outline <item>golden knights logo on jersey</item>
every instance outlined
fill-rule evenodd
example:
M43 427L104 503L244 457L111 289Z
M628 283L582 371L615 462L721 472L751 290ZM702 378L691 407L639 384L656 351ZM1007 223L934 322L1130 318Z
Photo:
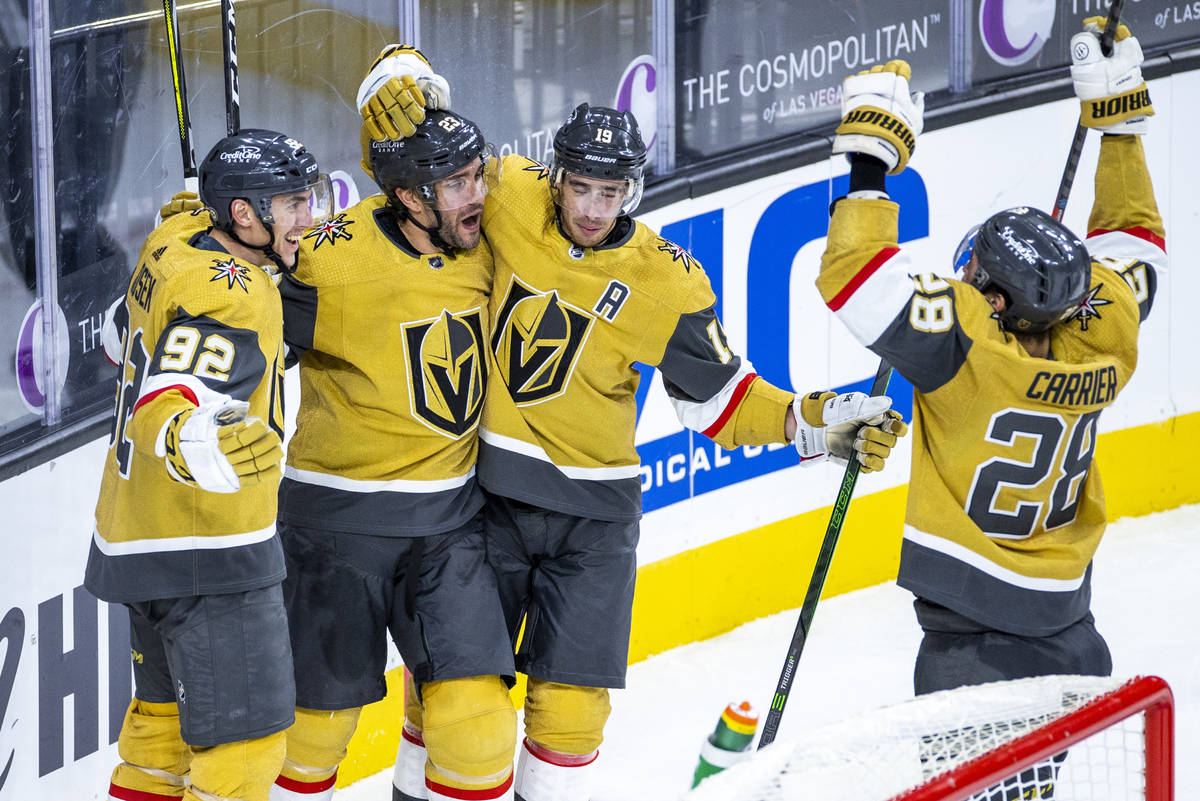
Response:
M514 277L498 313L492 337L492 349L514 402L519 406L540 402L559 395L565 390L594 318L585 311L564 302L555 291L541 293L525 285Z
M417 418L436 431L455 438L474 428L480 416L486 383L487 362L481 310L475 309L461 313L453 313L444 310L439 317L402 326L409 375L412 411Z

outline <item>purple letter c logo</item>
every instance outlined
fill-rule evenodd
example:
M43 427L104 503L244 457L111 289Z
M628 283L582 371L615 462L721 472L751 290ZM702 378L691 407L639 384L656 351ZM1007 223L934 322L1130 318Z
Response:
M1055 0L1023 0L1019 2L1007 2L1003 0L981 0L979 16L979 25L981 41L985 49L993 60L1005 66L1016 66L1031 60L1039 54L1048 39L1055 16Z

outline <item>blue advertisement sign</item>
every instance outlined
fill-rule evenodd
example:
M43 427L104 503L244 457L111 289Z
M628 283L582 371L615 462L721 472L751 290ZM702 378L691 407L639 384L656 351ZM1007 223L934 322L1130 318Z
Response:
M843 196L848 190L848 175L808 184L785 193L768 206L757 221L750 242L746 295L749 308L746 355L759 374L775 385L793 391L789 375L790 280L795 257L803 246L828 234L828 198ZM788 445L744 446L728 452L701 434L685 429L638 445L642 468L643 510L648 512L707 492L798 464L798 453ZM724 280L724 209L718 209L662 226L662 235L686 248L703 264L717 296L717 312L721 315ZM925 183L915 170L908 169L888 181L889 194L900 204L899 239L902 243L926 237L929 232L929 208ZM912 385L894 373L887 393L906 420L912 417ZM655 370L639 364L642 375L637 397L639 420ZM837 391L869 391L873 375L833 389Z

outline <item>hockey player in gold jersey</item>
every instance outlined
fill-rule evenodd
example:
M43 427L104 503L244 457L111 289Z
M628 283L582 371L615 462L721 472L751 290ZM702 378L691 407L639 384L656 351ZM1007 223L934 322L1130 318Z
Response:
M554 136L555 161L549 167L515 154L504 158L503 180L484 205L483 226L497 263L491 303L493 367L480 434L479 479L489 494L486 531L489 562L497 574L509 633L515 638L525 622L516 667L530 676L525 706L525 737L516 772L516 797L525 801L584 801L609 710L608 689L624 686L641 509L640 466L635 444L637 361L659 368L681 421L726 447L794 441L805 463L858 457L866 470L879 469L904 427L886 398L820 393L799 397L770 385L729 348L714 308L716 300L703 269L686 251L630 218L641 196L646 149L631 114L582 104ZM380 86L363 111L368 128L383 130L389 117L403 114L402 82L381 83L379 73L388 69L387 58L375 64L362 87ZM396 766L399 777L412 744L404 743Z
M287 759L271 799L328 799L362 706L385 696L386 638L390 632L423 702L423 730L409 725L404 734L428 747L413 768L408 794L437 799L511 799L516 714L508 694L515 671L494 577L484 561L482 494L476 475L477 436L488 378L489 293L492 287L492 255L480 229L485 196L500 164L477 126L451 111L427 109L406 139L370 142L367 163L383 194L370 197L305 234L296 272L283 283L286 343L299 358L301 394L296 433L289 443L278 518L289 572L284 586L296 668L296 723L288 732Z
M283 342L278 267L294 265L299 238L314 220L311 206L328 208L332 193L314 158L298 141L273 131L250 129L219 141L200 166L200 196L211 211L178 214L147 237L126 293L109 311L104 348L120 369L113 422L84 584L97 597L129 607L136 690L117 742L122 762L114 771L108 797L125 801L264 801L284 758L284 733L293 719L294 691L282 589L284 559L275 524L282 428Z
M1086 244L1047 214L1021 206L996 213L967 234L955 257L955 279L912 267L897 243L897 205L886 197L884 171L898 169L908 154L894 131L906 128L920 135L920 99L909 96L907 63L895 62L845 80L843 112L867 105L900 126L841 126L834 149L851 157L850 194L836 203L817 285L823 298L856 338L893 364L916 387L914 452L898 584L914 592L917 618L924 631L915 671L915 689L919 694L966 684L1054 673L1108 675L1111 657L1090 613L1091 561L1105 527L1104 494L1094 460L1100 411L1112 404L1136 367L1139 324L1151 311L1159 270L1165 267L1164 236L1140 140L1154 109L1094 123L1103 132ZM1103 19L1096 18L1071 41L1076 92L1084 101L1144 89L1137 42L1122 25L1111 57L1101 57L1098 41Z

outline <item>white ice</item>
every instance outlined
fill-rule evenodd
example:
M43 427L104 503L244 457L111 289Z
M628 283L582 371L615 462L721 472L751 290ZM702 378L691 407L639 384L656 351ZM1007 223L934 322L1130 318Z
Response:
M605 731L593 801L626 801L677 798L690 784L700 746L728 702L749 700L763 712L769 705L799 611L793 610L750 622L720 637L674 649L630 667L627 690L613 692L613 712ZM1093 613L1113 652L1115 676L1159 675L1172 686L1176 705L1176 799L1200 798L1200 678L1200 504L1145 517L1124 519L1111 524L1096 556L1093 583ZM911 595L890 583L820 602L779 731L779 742L810 727L911 698L912 666L920 636L911 608ZM383 801L390 798L390 769L335 793L335 801ZM795 577L801 588L808 583L807 568Z

